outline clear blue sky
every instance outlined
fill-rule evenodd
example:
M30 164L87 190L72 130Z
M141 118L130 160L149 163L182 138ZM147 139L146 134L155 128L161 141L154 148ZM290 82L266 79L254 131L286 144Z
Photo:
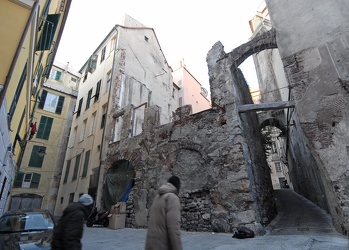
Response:
M56 57L56 60L62 63L70 62L70 66L78 71L114 26L121 23L123 15L127 14L143 24L154 29L166 58L170 65L183 58L187 68L194 77L209 91L208 72L206 61L207 53L217 41L221 41L227 53L240 45L248 41L252 34L248 22L253 17L263 0L217 0L213 1L185 0L170 1L162 0L130 0L126 1L106 0L73 0L66 25L63 34ZM252 59L250 57L241 67L247 81L251 87L258 86Z

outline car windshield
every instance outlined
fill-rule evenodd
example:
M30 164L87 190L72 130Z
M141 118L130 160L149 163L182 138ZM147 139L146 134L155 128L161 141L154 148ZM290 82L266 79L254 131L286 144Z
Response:
M54 225L54 223L50 215L46 213L21 213L23 214L4 215L0 220L0 232L17 232L31 230L42 230L53 229Z

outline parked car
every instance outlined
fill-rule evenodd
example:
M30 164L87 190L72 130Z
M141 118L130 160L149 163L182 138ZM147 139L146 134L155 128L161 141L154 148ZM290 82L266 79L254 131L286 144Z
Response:
M32 250L37 249L51 249L51 243L53 234L53 230L55 226L55 222L53 217L49 211L45 210L12 210L4 213L0 218L0 248L5 250L10 249Z

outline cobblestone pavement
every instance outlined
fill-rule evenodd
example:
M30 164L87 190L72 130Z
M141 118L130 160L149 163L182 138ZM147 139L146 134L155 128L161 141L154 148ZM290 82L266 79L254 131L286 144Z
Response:
M240 239L232 238L232 234L226 233L214 233L182 232L182 237L183 245L185 250L229 250L233 249L254 250L323 250L349 250L349 242L348 237L339 234L334 228L331 222L331 217L318 207L301 196L290 190L284 189L275 191L275 196L277 203L279 213L277 217L267 228L267 234L263 236L259 236L249 239ZM146 229L134 229L128 228L115 230L102 227L95 226L91 228L85 227L84 235L82 241L84 250L105 250L109 249L136 250L144 249L146 233Z

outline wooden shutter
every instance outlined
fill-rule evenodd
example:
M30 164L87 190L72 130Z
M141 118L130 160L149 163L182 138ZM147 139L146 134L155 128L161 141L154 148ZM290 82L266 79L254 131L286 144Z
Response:
M41 116L40 122L36 138L39 138L48 140L49 138L50 133L53 121L53 118L48 117L44 116Z
M99 80L97 84L96 91L94 99L94 103L95 102L99 99L100 91L101 84L101 80Z
M20 172L18 172L14 181L13 187L16 188L21 188L24 176L24 173Z
M39 183L40 181L41 175L37 173L33 173L32 176L31 182L30 184L30 188L37 188L39 187Z
M44 107L45 102L46 98L48 92L46 90L42 90L42 92L39 105L38 104L38 108L43 109Z
M64 102L65 97L63 96L59 96L59 98L56 109L55 113L57 114L61 114Z
M31 167L37 167L41 168L43 163L44 157L45 156L40 157L38 154L39 150L43 150L46 151L46 147L45 147L34 145L32 150L28 166Z

